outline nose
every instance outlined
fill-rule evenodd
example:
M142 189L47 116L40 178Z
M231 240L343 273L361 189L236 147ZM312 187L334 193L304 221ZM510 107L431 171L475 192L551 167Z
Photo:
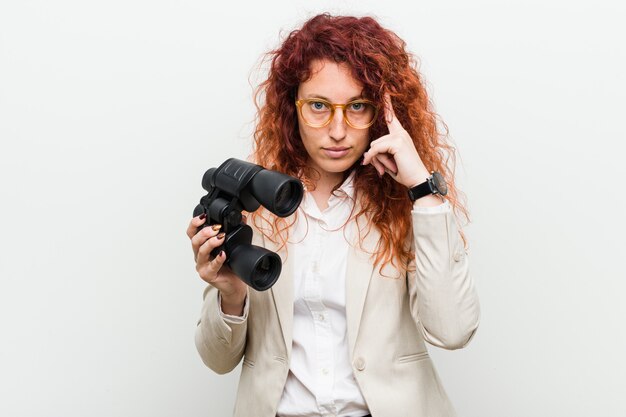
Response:
M329 134L332 139L336 141L340 141L346 137L347 130L347 126L345 122L344 117L343 109L339 108L336 108L332 119L329 125Z

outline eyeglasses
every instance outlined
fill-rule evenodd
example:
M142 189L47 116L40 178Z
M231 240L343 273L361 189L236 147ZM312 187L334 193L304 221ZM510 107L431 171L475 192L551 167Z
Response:
M343 112L344 119L349 126L358 129L364 129L369 127L375 122L378 110L374 102L364 99L359 99L351 101L345 104L336 104L320 98L312 98L310 99L300 99L296 101L296 105L303 120L309 126L318 128L323 127L329 124L334 116L335 110L339 107Z

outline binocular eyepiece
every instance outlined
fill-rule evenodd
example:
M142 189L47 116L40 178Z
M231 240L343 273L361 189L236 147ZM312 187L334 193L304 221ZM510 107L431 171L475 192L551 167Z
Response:
M246 284L259 291L267 290L277 281L282 268L282 262L277 254L264 248L251 244L253 233L251 227L242 222L242 210L250 212L257 210L261 205L279 217L287 217L294 213L300 204L304 193L302 183L296 178L274 171L265 169L261 166L231 157L218 167L207 170L202 178L202 186L209 193L202 198L193 213L194 217L204 213L208 219L201 228L220 223L225 236L223 245L211 252L214 257L223 249L227 257L226 263Z

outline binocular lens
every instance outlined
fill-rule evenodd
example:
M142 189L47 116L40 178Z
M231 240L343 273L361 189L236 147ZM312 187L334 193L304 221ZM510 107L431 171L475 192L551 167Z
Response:
M303 196L303 188L300 181L292 177L275 171L267 170L262 170L255 175L251 181L250 185L251 193L262 205L275 214L280 217L286 217L292 214L298 208Z
M280 257L275 253L264 248L253 245L245 244L240 244L235 246L230 256L229 265L235 273L250 286L258 291L263 291L269 289L277 280L280 275L282 264Z
M277 192L275 198L275 208L279 215L288 215L294 211L294 206L297 208L300 202L300 197L301 191L296 183L292 182L287 182L282 185Z
M252 287L259 290L263 290L272 286L278 277L276 271L281 269L279 265L276 265L276 259L272 257L266 256L261 259L261 260L256 266L251 278L252 282Z

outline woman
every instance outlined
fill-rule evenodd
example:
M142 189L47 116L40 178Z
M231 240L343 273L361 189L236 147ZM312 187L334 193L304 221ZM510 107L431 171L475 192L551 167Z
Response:
M205 364L218 373L228 373L244 358L234 416L419 416L430 417L455 415L427 353L424 341L449 350L466 346L479 324L479 304L469 272L465 244L454 219L453 208L465 214L444 157L454 152L440 134L424 86L403 41L371 18L339 17L322 14L307 21L300 30L293 31L276 51L270 52L271 66L268 79L258 88L259 118L255 135L254 162L302 179L306 192L299 210L288 219L275 218L267 211L250 212L247 222L256 230L254 243L279 253L284 261L282 275L270 291L258 292L248 287L224 265L224 252L211 259L209 254L224 238L217 225L196 231L207 219L195 217L188 227L200 277L208 283L196 336L196 346Z

